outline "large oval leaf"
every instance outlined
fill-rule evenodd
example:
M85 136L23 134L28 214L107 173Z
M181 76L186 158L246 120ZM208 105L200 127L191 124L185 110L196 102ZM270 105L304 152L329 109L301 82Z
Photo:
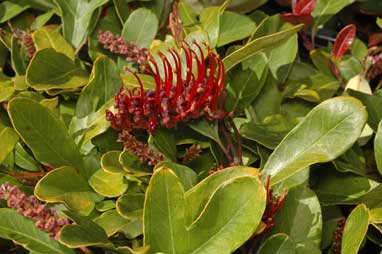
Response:
M53 29L49 27L43 27L32 34L33 38L37 52L39 50L41 50L47 48L52 48L56 50L57 52L65 54L67 56L74 61L75 57L74 51L70 44L66 41L62 35L54 29Z
M367 120L367 114L363 105L357 100L350 97L338 97L324 101L313 109L282 141L271 155L264 167L263 173L264 178L270 174L272 185L284 180L301 170L315 163L327 162L332 160L339 156L353 145L357 140Z
M32 151L34 155L41 163L49 165L53 167L71 166L80 170L83 166L82 158L73 140L69 134L63 122L51 111L47 108L32 100L25 98L14 98L9 104L9 113L13 126L19 135Z
M19 138L17 134L12 128L6 127L0 131L0 138L2 145L1 144L0 157L0 164L5 160L8 155L14 148Z
M145 244L150 245L150 253L164 252L170 254L179 254L188 253L192 254L203 253L217 253L226 254L231 253L244 243L255 231L261 219L265 206L265 200L266 196L264 188L256 176L245 176L229 178L221 183L212 193L201 193L200 199L205 199L205 194L210 198L194 221L187 218L189 203L185 198L182 185L174 173L170 169L162 168L155 171L147 190L144 211L144 235ZM214 177L222 179L217 173L210 177L212 182Z
M79 48L86 39L92 25L91 22L93 18L93 15L97 8L109 1L107 0L90 0L92 1L84 0L54 0L58 8L59 14L61 16L63 28L63 33L66 40L70 42L75 48Z
M298 25L286 30L265 36L254 40L245 45L239 49L233 52L224 58L223 61L225 68L226 72L227 72L239 63L249 58L260 51L270 48L274 46L280 45L280 43L286 42L292 36L302 29L304 25Z
M89 83L84 87L77 102L76 115L78 118L82 118L86 116L91 113L95 112L108 102L119 90L123 86L122 80L120 77L118 67L112 60L105 56L99 56L94 63Z
M341 253L348 254L357 254L363 240L367 232L369 221L369 212L367 208L364 204L360 204L352 211L346 221L345 227L343 232L341 248Z
M151 11L147 9L143 8L139 8L130 14L130 15L123 27L122 36L128 41L134 42L144 47L149 47L152 41L155 37L158 29L158 19L155 14Z
M61 167L50 172L42 178L40 180L36 185L34 193L41 200L48 202L61 202L67 205L68 208L81 212L88 213L94 208L95 202L100 200L97 194L92 191L84 178L76 172L76 170L70 167Z
M61 89L71 89L83 86L87 83L87 72L76 66L72 59L62 53L60 53L50 47L37 52L31 61L27 70L26 77L27 83L36 90Z
M63 246L56 241L52 238L46 233L36 228L32 220L26 218L19 214L14 210L6 208L0 208L0 215L1 218L0 223L0 237L11 240L21 245L26 249L30 251L30 253L47 254L57 253L58 254L74 254L75 251Z

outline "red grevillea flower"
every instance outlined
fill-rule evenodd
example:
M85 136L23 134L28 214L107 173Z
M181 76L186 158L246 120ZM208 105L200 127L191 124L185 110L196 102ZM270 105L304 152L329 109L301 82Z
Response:
M164 77L162 80L160 76L159 65L151 54L148 58L155 70L147 70L155 80L156 86L156 90L144 90L142 82L137 74L132 72L138 82L140 87L131 89L123 87L115 97L115 109L118 111L114 114L110 111L106 112L107 119L111 122L113 128L117 130L124 130L131 131L135 129L145 129L151 134L158 126L163 126L167 128L174 128L179 121L185 122L191 119L195 119L205 116L208 120L221 119L228 115L217 107L219 96L223 89L224 79L224 67L223 63L219 57L209 49L208 52L208 65L205 63L203 50L200 45L194 42L194 44L198 49L198 53L190 47L187 43L183 43L181 50L184 52L186 63L186 72L185 79L182 79L182 72L183 68L180 55L173 49L167 50L175 63L175 67L170 64L170 59L162 53L159 53L164 69ZM192 71L195 63L196 65L197 74L195 76Z

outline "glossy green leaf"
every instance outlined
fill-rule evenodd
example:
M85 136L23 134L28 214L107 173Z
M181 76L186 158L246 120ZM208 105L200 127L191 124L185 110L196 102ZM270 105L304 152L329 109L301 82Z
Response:
M270 232L277 233L287 233L295 243L302 243L311 242L318 248L320 248L322 231L322 215L319 201L315 193L307 187L302 185L294 188L289 191L282 208L275 216L275 225Z
M95 246L112 247L112 244L108 238L106 233L103 228L96 223L92 221L88 217L82 216L74 212L68 211L63 212L72 220L77 224L68 225L64 226L60 234L59 241L63 244L71 248L76 248L90 246Z
M220 23L219 36L217 44L218 47L228 44L235 41L241 40L250 36L253 32L256 26L254 22L248 17L244 15L238 14L239 13L225 11L221 14L220 19Z
M125 150L120 154L119 161L126 172L134 174L138 176L150 175L152 172L152 168L149 166L141 162L141 160L136 156L131 154Z
M257 252L255 253L260 254L295 254L295 244L293 241L287 234L279 233L280 234L275 234L266 239L259 248Z
M74 51L72 47L64 38L61 34L54 29L53 29L49 27L43 27L33 33L33 40L37 51L47 48L52 48L57 51L56 52L64 54L72 60L74 61L75 57Z
M88 145L91 140L97 136L101 134L106 132L110 126L110 122L106 119L105 115L105 111L113 106L114 100L115 99L111 99L97 111L86 116L82 118L73 117L69 127L69 133L76 137L76 143L82 147Z
M161 162L156 165L154 170L158 169L161 167L165 167L173 171L177 176L182 184L185 191L189 190L192 187L198 182L198 177L195 171L188 167L183 165L168 161L164 161L162 162Z
M153 140L155 145L162 154L166 156L169 160L176 161L176 156L177 152L175 136L173 131L169 129L163 128L159 128L150 136Z
M21 46L18 40L19 39L14 36L12 38L11 58L12 62L12 66L17 75L21 76L26 74L27 67L28 63L27 62L27 58L25 48Z
M35 194L39 199L49 203L56 202L62 202L69 208L80 212L89 213L94 207L95 201L99 200L98 195L93 192L86 181L74 168L68 167L61 167L50 172L40 179L35 188Z
M282 140L288 133L291 130L295 127L298 122L296 119L286 117L282 115L272 115L267 117L261 122L257 123L253 122L244 123L240 126L239 131L241 135L245 138L255 141L264 146L270 149L274 149Z
M229 110L242 110L251 104L256 98L265 84L266 79L266 75L268 74L266 65L264 65L262 69L258 73L250 69L245 70L241 70L239 66L232 71L228 77L228 81L227 88L228 95L225 103L225 107ZM259 63L256 64L259 65Z
M41 171L41 167L39 163L29 154L20 143L18 143L16 144L15 149L15 164L21 168L22 168L29 171Z
M152 41L155 37L157 33L158 27L158 19L156 15L151 11L147 9L143 8L139 8L131 13L124 25L122 32L122 36L128 41L134 42L141 46L145 47L149 47Z
M69 135L67 130L63 122L52 111L36 102L29 99L20 97L12 100L9 104L9 113L13 126L19 135L32 151L35 157L42 163L54 167L71 166L80 170L83 166L82 158L73 140Z
M381 188L376 188L380 185L376 182L368 178L348 173L349 174L339 173L334 170L324 170L317 175L317 181L313 188L319 198L320 202L325 205L342 204L357 204L357 202L362 202L362 198L369 193L372 194L372 191L376 191L374 195L378 197L378 191L380 196ZM381 202L381 198L376 198L374 197L375 200L369 200L369 202L375 201L376 203Z
M119 158L121 153L121 151L110 151L102 155L101 160L102 161L100 161L102 169L108 172L113 173L123 173L125 172L122 166L119 162Z
M12 209L4 208L0 208L0 214L1 218L0 223L0 237L5 239L9 239L22 246L26 249L30 251L30 253L47 254L57 253L58 254L73 254L76 252L60 244L52 238L45 232L42 231L35 226L33 221L24 217Z
M57 52L52 48L47 48L37 52L33 58L27 70L26 77L28 84L36 90L61 89L68 89L77 88L85 85L88 81L87 72L79 68L69 57L62 53Z
M265 207L265 190L256 177L246 176L228 179L216 188L212 195L204 194L201 198L207 195L209 201L194 221L188 221L187 216L189 204L185 198L182 186L175 174L170 170L163 168L156 171L151 179L146 195L144 214L144 242L150 246L149 253L163 252L168 253L231 253L251 236L259 223ZM218 211L224 211L224 216L220 215ZM237 195L238 190L242 195Z
M225 67L225 71L227 72L239 63L249 58L255 54L259 52L281 44L290 39L290 37L297 33L298 31L302 29L303 25L298 25L286 30L269 35L262 37L256 39L248 43L239 49L226 56L223 60Z
M17 143L19 138L17 134L12 128L6 127L0 131L1 148L0 151L0 164L4 161L10 152L12 152L15 147L15 146Z
M109 237L113 235L118 232L122 232L129 238L134 238L142 234L143 232L142 222L135 220L130 220L123 217L115 210L109 210L98 217L93 221L103 228Z
M361 92L350 89L347 89L347 93L352 96L362 101L362 102L366 107L368 114L368 123L373 130L377 132L379 122L382 118L382 112L380 109L382 106L382 96L376 95L371 95Z
M341 248L341 253L352 254L357 254L364 238L367 232L369 221L369 212L366 206L361 204L354 208L348 217L346 221L345 227L343 232Z
M189 207L190 213L189 212L190 221L195 220L202 211L215 191L225 182L237 177L241 177L248 176L258 177L259 170L249 167L239 166L224 169L213 174L214 177L210 176L206 178L202 181L196 185L186 193L186 201Z
M119 75L119 70L116 64L110 59L105 56L99 56L94 63L92 72L90 77L89 82L83 89L78 100L76 110L76 116L80 118L84 117L87 115L96 111L111 99L119 90L122 86L122 81Z
M37 16L35 20L33 22L31 26L31 30L35 31L40 29L41 28L45 25L46 25L48 21L52 18L55 13L52 9L51 11L48 11L42 14Z
M276 148L268 160L264 167L264 177L269 174L272 178L272 184L282 181L297 172L315 163L331 161L348 149L356 142L367 120L367 114L365 108L359 101L349 97L338 97L327 100L314 108L283 140ZM305 141L302 144L301 140Z
M210 45L213 49L215 47L218 41L219 36L220 22L220 16L222 11L221 7L209 7L201 10L200 15L200 22L204 31L208 34Z
M0 3L0 23L3 23L9 20L23 12L25 10L29 8L31 6L27 5L19 4L14 2L8 1L2 1L2 3Z
M145 195L142 193L126 193L118 198L116 205L117 210L120 215L126 218L131 220L142 219L143 214L143 210Z
M90 177L89 181L89 185L98 193L103 196L108 197L117 197L124 193L126 190L128 186L127 182L124 179L124 174L120 173L113 173L107 172L102 169L101 169L97 171Z
M377 168L380 174L382 175L382 120L379 124L377 133L376 134L374 142L374 151Z
M340 11L345 7L356 1L354 0L338 0L334 1L328 0L318 0L316 5L311 15L313 16L314 20L313 30L313 34L315 35L318 29L326 23L329 19Z
M58 8L59 13L61 17L63 26L63 32L65 39L71 43L74 48L78 49L86 39L89 33L89 30L92 25L91 23L93 15L97 9L109 0L90 0L92 1L84 0L53 0L56 4Z

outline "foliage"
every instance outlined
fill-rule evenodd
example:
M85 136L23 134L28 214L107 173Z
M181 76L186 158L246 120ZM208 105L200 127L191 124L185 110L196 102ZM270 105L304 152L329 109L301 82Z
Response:
M183 254L222 253L251 254L380 253L382 249L382 20L374 17L382 13L381 1L375 0L236 0L2 0L0 8L0 253L30 253ZM373 21L366 25L358 20Z

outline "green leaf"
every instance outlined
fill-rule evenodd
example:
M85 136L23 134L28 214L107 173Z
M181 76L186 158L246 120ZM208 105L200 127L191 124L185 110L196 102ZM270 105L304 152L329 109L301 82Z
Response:
M41 171L41 167L39 163L28 153L20 143L17 143L15 149L15 164L21 168L22 168L29 171Z
M345 227L343 232L341 248L341 253L352 254L357 254L364 238L367 232L369 221L369 212L367 208L364 204L360 204L355 208L353 210L348 217L346 221Z
M203 8L200 13L200 22L204 31L208 34L209 41L211 48L215 48L218 41L219 36L220 20L220 15L223 10L219 7L209 7L207 8Z
M39 199L49 203L58 202L62 202L69 208L79 212L88 213L94 208L95 202L99 200L98 195L93 192L86 181L74 168L68 167L62 167L51 171L42 178L40 179L35 188L35 194Z
M255 141L264 146L270 149L274 149L282 140L287 134L291 130L295 127L298 122L296 119L292 118L285 117L284 115L272 115L265 118L263 122L257 123L252 121L248 123L244 123L240 126L239 131L241 135L245 138Z
M110 100L119 90L122 86L122 81L119 75L119 70L116 64L110 59L105 56L99 56L94 63L92 72L90 77L89 82L83 89L78 100L76 110L76 116L79 118L85 117L87 115L96 111Z
M26 74L27 83L36 90L61 89L68 89L77 88L85 85L88 80L87 72L79 68L67 55L58 52L52 48L47 48L37 52L31 61Z
M104 213L93 221L103 228L109 237L113 235L118 232L122 232L129 238L134 238L142 234L143 232L142 222L137 220L130 220L123 217L114 209L108 211Z
M159 163L155 166L154 170L158 169L161 167L165 167L173 171L177 176L182 184L185 191L186 191L193 187L198 181L198 177L195 171L188 167L183 165L168 161L164 161Z
M56 4L58 8L59 13L61 17L63 26L63 32L65 39L71 43L73 47L78 50L80 46L84 43L89 33L90 28L93 24L91 22L94 14L97 8L109 1L107 0L90 0L92 1L84 0L53 0Z
M108 197L117 197L123 194L126 190L128 186L127 182L124 179L124 174L120 173L113 173L107 172L102 169L101 169L97 171L90 177L89 181L89 185L98 193L103 196Z
M377 133L376 134L374 141L374 153L376 161L378 171L382 176L382 120L379 124Z
M208 198L208 202L194 221L186 221L189 204L185 198L183 188L175 174L170 170L163 168L154 172L147 190L144 211L144 243L150 246L149 253L163 252L168 254L183 253L218 253L227 254L231 253L244 243L255 231L261 219L262 214L265 208L265 190L257 177L245 176L229 179L216 188L214 192ZM218 212L224 210L224 215ZM201 199L207 194L202 194Z
M298 186L289 191L281 210L275 215L275 226L272 228L271 233L284 233L289 235L296 244L301 244L309 242L314 244L318 248L320 248L322 231L322 215L319 201L315 193L311 189L306 186Z
M123 173L125 172L122 166L119 162L119 158L121 153L121 151L110 151L102 155L101 160L102 161L100 161L102 169L108 172L113 173Z
M20 97L12 100L9 104L9 113L13 126L19 135L32 151L36 159L40 162L54 167L69 166L79 169L83 168L83 163L82 158L73 140L69 135L64 123L49 109L30 99Z
M143 211L144 201L145 197L143 193L128 193L119 197L116 204L116 207L119 214L124 217L131 220L142 219L143 215Z
M48 11L40 15L38 15L31 25L31 30L35 31L40 29L52 18L55 13L54 10L50 10L52 11Z
M36 31L32 34L34 43L37 51L47 48L52 48L57 51L55 52L61 53L65 55L71 59L73 61L75 60L75 56L74 51L72 47L59 32L55 31L57 30L49 27L43 27Z
M290 37L295 34L303 28L303 25L298 25L283 31L272 34L262 37L256 39L248 43L239 49L233 52L224 58L223 61L225 67L225 71L227 72L239 63L249 58L262 50L269 49L275 46L278 46L290 39Z
M313 164L318 163L331 161L340 155L352 146L357 140L367 120L367 114L365 108L359 101L349 97L337 97L325 101L314 108L283 140L276 148L265 165L263 171L264 177L270 174L272 185L282 181L301 170Z
M26 74L27 66L27 60L25 48L18 42L18 37L17 39L14 35L12 38L11 44L12 42L11 54L12 66L17 75L21 76Z
M213 176L215 177L210 176L206 178L187 192L186 195L186 201L189 207L190 211L189 215L190 217L190 221L196 219L197 217L202 211L215 191L225 182L237 177L249 176L258 177L259 170L251 167L239 166L235 166L216 172Z
M381 122L382 116L382 111L379 109L382 108L382 96L375 95L371 95L361 92L350 89L346 89L347 93L352 96L362 101L362 102L366 107L368 114L368 123L373 130L377 131L380 120Z
M354 0L338 0L334 1L330 0L318 0L316 5L312 13L310 14L312 15L314 19L313 30L313 35L315 35L318 29L326 23L331 17L335 15L345 7L356 1Z
M4 129L0 130L0 138L1 142L0 157L0 164L4 161L9 154L11 152L12 152L15 147L15 146L17 143L19 138L17 134L12 128L6 127Z
M143 47L148 48L155 37L157 33L158 27L158 19L156 15L151 11L147 9L143 8L139 8L131 13L129 17L125 23L122 31L122 35L126 41L134 42Z
M218 47L228 44L235 41L241 40L250 36L254 31L256 26L254 22L248 17L244 15L238 14L239 13L225 11L221 14L220 19L220 23L219 36L217 44Z
M382 29L382 19L381 18L377 18L376 22L378 26Z
M175 136L173 131L169 129L163 128L158 128L151 136L155 145L161 153L163 153L168 160L176 161L176 155L177 153Z
M106 104L101 107L98 111L90 114L82 118L73 117L69 127L69 131L72 135L76 137L76 141L82 148L87 145L92 139L108 130L110 126L110 122L106 119L105 114L105 110L110 109L113 105L115 99L110 99Z
M295 254L295 245L293 241L287 234L279 233L280 234L275 234L266 239L262 244L256 253L259 254Z
M125 150L120 154L119 161L120 163L124 169L126 171L135 175L140 176L150 175L152 172L152 168L149 166L143 163L142 162L137 156L131 154Z
M29 5L25 5L16 3L9 1L2 1L4 2L0 3L0 23L3 23L9 20L18 15L30 7Z
M357 204L357 202L362 202L365 196L369 195L376 191L374 195L376 196L381 195L381 187L378 188L379 184L371 179L353 174L349 174L339 173L334 170L323 170L323 172L319 172L316 177L317 181L314 186L314 190L319 198L320 202L324 205L343 204ZM369 202L373 201L377 203L381 202L381 198L377 198L373 197L375 200L369 200Z
M32 253L39 254L50 254L54 253L61 254L74 254L75 251L63 246L53 239L47 233L42 231L35 226L33 221L24 217L16 212L15 210L6 208L0 208L0 237L2 238L11 240L20 245Z
M250 69L243 70L239 67L235 68L230 74L228 78L229 82L227 86L228 95L225 103L225 107L229 110L242 110L249 106L256 98L259 94L265 84L267 72L266 66L265 64L259 74L254 71Z
M216 121L214 122L209 121L202 119L204 120L197 120L190 123L189 124L190 127L195 131L213 140L218 143L221 143L218 130L218 125Z
M68 211L63 211L67 216L77 224L67 225L63 227L60 233L59 241L63 244L71 248L76 248L89 246L112 247L112 244L103 228L96 223L90 220L88 217L82 216L74 212Z

